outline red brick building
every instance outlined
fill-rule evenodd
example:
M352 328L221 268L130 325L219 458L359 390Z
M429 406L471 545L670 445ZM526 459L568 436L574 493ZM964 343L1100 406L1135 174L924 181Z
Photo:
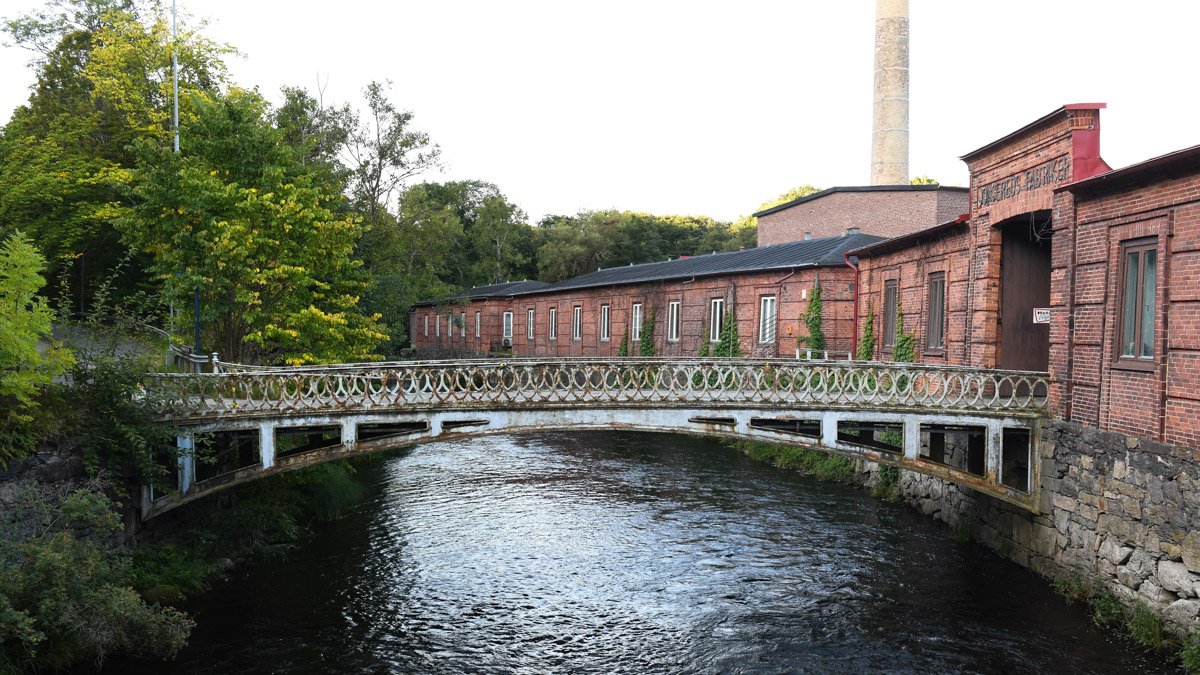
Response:
M1190 148L1113 172L1099 155L1100 104L1067 105L1005 137L964 156L971 173L971 209L965 217L853 251L860 259L859 324L875 314L877 358L887 359L898 328L893 317L898 302L903 314L902 329L916 334L919 361L1050 371L1055 416L1088 426L1189 447L1200 447L1200 301L1200 148Z
M551 285L500 285L474 289L461 296L415 304L410 323L411 342L419 353L485 352L511 348L513 356L616 356L627 335L630 354L636 355L641 333L653 314L655 353L665 356L697 356L705 343L716 343L730 310L733 314L743 354L762 356L793 356L799 345L797 338L807 334L800 321L818 281L822 287L823 323L827 349L845 353L853 349L854 271L845 264L845 252L881 239L855 232L840 236L600 270ZM466 324L465 334L455 322Z
M891 186L860 186L834 187L754 213L758 221L758 245L763 246L806 239L835 236L851 228L857 228L865 234L894 237L930 227L954 218L968 210L968 192L967 188L930 185L895 185Z

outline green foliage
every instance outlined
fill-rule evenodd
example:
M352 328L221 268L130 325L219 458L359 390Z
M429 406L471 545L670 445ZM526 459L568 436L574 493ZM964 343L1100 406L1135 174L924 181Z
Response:
M0 671L9 672L63 667L89 657L100 663L108 653L119 651L148 657L171 658L183 647L193 624L184 614L172 608L151 606L129 586L132 579L128 562L107 540L121 530L120 518L97 482L67 493L55 493L43 486L27 485L12 513L0 525L0 567L6 572L0 576Z
M804 447L782 445L757 441L736 440L727 442L754 460L769 463L777 467L796 470L823 481L847 483L854 479L854 462L849 458Z
M910 179L909 183L912 185L939 185L938 181L930 177L922 175Z
M1160 649L1164 642L1164 636L1161 617L1156 614L1147 605L1137 601L1126 616L1126 628L1133 639L1144 648L1152 650Z
M898 502L901 497L899 489L900 470L896 467L888 465L879 465L878 480L871 488L872 495L883 500L891 502Z
M1097 595L1089 600L1092 611L1092 622L1099 626L1108 627L1120 625L1124 618L1124 609L1117 597L1109 590L1105 588Z
M1065 574L1054 577L1050 587L1070 604L1087 600L1094 594L1094 586L1088 581L1078 576L1069 574Z
M970 516L964 515L959 517L954 529L954 537L956 541L965 544L970 542L972 538L972 534L974 527L973 519Z
M356 305L367 283L351 255L361 230L353 218L337 213L341 196L329 193L300 163L266 119L266 104L257 94L234 89L226 96L195 98L196 120L184 130L189 153L178 154L155 142L137 142L136 216L122 222L127 241L154 257L149 267L180 306L189 307L192 293L198 289L211 341L227 359L242 362L285 362L290 364L370 360L374 348L386 337L372 316L363 316Z
M859 360L873 360L874 356L875 341L874 318L873 310L869 307L866 320L857 347L856 358Z
M821 191L821 188L806 184L789 189L775 198L762 203L755 211L760 211L798 199L809 196Z
M799 347L815 351L823 351L826 347L826 340L822 327L822 310L821 287L819 281L813 287L803 318L807 331L807 336L798 336L797 341Z
M38 435L34 425L38 392L72 364L72 355L53 340L44 352L38 348L39 341L50 338L53 314L38 293L44 285L43 277L44 261L26 235L17 230L0 244L0 469L10 461L23 458L34 446Z
M707 358L712 355L712 351L711 344L709 340L702 340L700 349L697 357L703 358Z
M629 347L630 337L628 327L618 346L618 357L625 357L629 356Z
M354 478L356 472L353 466L347 460L320 464L288 476L293 484L301 489L305 496L304 502L305 508L311 511L318 520L327 521L337 520L345 516L349 508L362 498L363 488Z
M731 308L725 315L719 341L713 349L713 357L737 358L742 356L741 345L738 333L737 320Z
M56 416L59 427L55 436L65 445L77 445L83 455L84 465L91 475L105 474L121 479L112 489L123 497L129 497L125 488L169 483L171 478L157 456L163 451L174 451L173 431L154 418L151 401L141 386L142 379L150 369L150 357L118 357L83 353L71 373L72 386L55 391Z
M1200 632L1193 631L1185 637L1181 648L1178 653L1181 664L1185 672L1191 674L1200 673Z
M647 309L645 320L641 330L639 345L639 356L646 357L652 357L656 356L656 351L654 339L654 333L656 325L654 309L652 307Z
M572 216L550 216L543 219L535 232L538 239L536 251L537 274L540 279L553 282L593 271L600 267L611 267L657 261L688 255L705 255L714 252L734 251L755 246L756 230L752 224L733 225L705 217L658 215L625 211L591 211Z
M144 288L148 281L139 260L127 265L131 255L114 226L129 211L124 192L131 182L132 146L139 138L170 143L172 41L170 27L161 17L142 22L131 10L132 3L119 0L55 1L52 12L38 12L6 22L6 28L15 42L33 48L43 56L36 62L37 81L28 104L16 110L0 136L0 236L18 227L31 235L48 258L52 293L67 304L59 289L78 289L77 309L89 309L99 279L112 279L117 298ZM217 91L226 81L222 57L230 49L203 39L183 26L173 49L179 59L180 119L191 119L191 94Z
M902 306L898 300L896 307L896 314L895 319L896 333L895 342L893 346L893 362L910 363L915 361L915 353L916 337L915 333L904 332Z
M399 110L388 97L389 83L371 82L364 92L367 109L361 114L346 113L342 126L346 133L346 154L354 160L350 170L350 188L353 200L369 225L386 219L393 197L407 180L439 165L440 150L425 133L411 129L413 116L411 112Z

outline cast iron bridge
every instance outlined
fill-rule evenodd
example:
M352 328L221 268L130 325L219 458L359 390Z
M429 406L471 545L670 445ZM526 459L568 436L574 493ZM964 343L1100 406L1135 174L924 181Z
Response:
M153 374L146 385L146 394L166 421L179 429L178 449L166 459L176 476L173 487L144 490L143 516L152 517L184 503L257 478L330 460L439 439L535 430L625 429L750 439L810 447L941 477L1037 512L1040 423L1047 415L1048 380L1044 373L870 362L737 359L622 358L618 359L476 360L375 363L304 367L258 367L214 362L214 374Z

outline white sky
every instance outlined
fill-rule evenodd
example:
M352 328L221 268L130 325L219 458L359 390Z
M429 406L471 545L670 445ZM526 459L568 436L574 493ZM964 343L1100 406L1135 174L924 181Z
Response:
M822 186L866 184L869 176L874 1L819 2L614 0L604 2L430 1L179 0L180 11L209 19L208 36L235 45L245 56L230 63L234 80L277 100L281 84L308 86L327 78L326 101L360 101L360 89L372 79L393 80L393 101L415 113L415 123L441 145L448 169L434 180L477 178L495 183L535 220L545 214L607 208L734 218L793 186L806 183ZM910 173L935 177L944 184L965 185L968 176L958 157L1067 103L1104 101L1102 155L1115 168L1200 142L1200 87L1195 86L1195 29L1200 23L1200 3L1183 0L1093 0L1083 3L1060 0L912 0ZM0 122L26 99L33 77L25 50L0 46ZM0 0L0 16L13 16L42 3L32 0Z

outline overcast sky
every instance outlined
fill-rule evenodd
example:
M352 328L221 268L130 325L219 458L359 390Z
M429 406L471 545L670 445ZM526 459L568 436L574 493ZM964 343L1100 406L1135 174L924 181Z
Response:
M325 100L359 102L362 87L373 79L393 81L393 97L442 148L447 169L433 180L476 178L492 182L532 216L607 208L734 218L793 186L808 183L822 187L865 184L869 177L874 1L807 2L609 0L605 2L431 1L178 0L181 12L209 20L207 36L236 46L244 55L229 62L234 80L277 101L280 86L328 83ZM1195 46L1200 4L1182 0L1005 1L911 0L911 175L932 175L944 184L966 185L967 174L958 157L1067 103L1105 101L1101 154L1115 168L1200 142ZM33 77L25 50L4 46L0 51L0 122L27 98ZM1 0L0 16L13 16L42 3L32 0Z

